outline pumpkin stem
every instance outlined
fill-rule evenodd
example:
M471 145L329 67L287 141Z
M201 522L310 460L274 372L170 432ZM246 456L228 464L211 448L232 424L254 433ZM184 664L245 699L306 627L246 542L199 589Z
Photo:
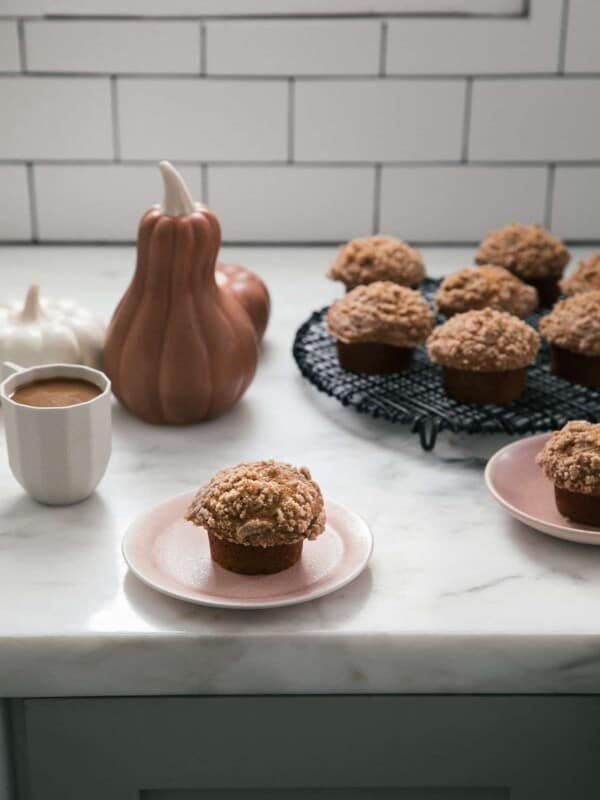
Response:
M39 285L33 284L28 289L24 305L20 316L23 321L32 321L37 319L41 314L41 310L39 298Z
M164 185L164 197L162 207L162 212L169 216L183 216L190 215L195 211L194 203L188 190L179 172L167 161L161 161L159 165Z

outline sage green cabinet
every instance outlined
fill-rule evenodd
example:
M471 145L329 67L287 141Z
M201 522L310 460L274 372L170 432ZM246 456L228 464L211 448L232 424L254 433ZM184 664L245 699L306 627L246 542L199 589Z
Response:
M11 701L21 800L509 800L596 800L600 795L600 772L597 768L600 745L600 696L299 696L221 697L60 698Z

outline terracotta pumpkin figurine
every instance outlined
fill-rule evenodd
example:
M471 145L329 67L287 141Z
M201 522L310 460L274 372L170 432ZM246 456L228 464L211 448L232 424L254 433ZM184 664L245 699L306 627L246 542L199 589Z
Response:
M252 381L257 365L257 337L248 313L230 291L219 286L215 279L215 264L221 240L219 221L208 208L193 202L179 173L167 162L160 162L160 168L164 183L163 205L151 207L143 216L138 231L136 269L131 283L116 309L108 331L104 354L104 367L116 396L136 416L150 423L188 424L218 416L236 403Z
M248 313L253 323L259 343L262 339L268 323L270 312L270 298L268 290L263 281L254 273L240 265L217 263L216 280L219 285L232 292Z

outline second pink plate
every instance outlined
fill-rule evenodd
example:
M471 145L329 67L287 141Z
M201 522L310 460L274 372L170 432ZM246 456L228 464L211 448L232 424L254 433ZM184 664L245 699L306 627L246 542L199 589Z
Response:
M534 460L549 438L551 434L541 434L517 441L499 450L488 462L485 472L485 478L488 488L496 500L513 516L527 525L551 536L579 543L600 545L600 529L569 521L560 515L555 505L553 484L544 475Z
M305 602L330 593L344 586L357 577L367 564L373 548L372 535L366 523L352 511L330 500L326 500L327 525L324 533L314 541L305 542L300 563L276 575L254 576L237 575L222 568L211 560L207 535L203 530L184 520L185 512L194 495L193 491L168 499L132 523L125 534L122 547L124 557L132 572L143 582L162 593L197 604L224 608L251 609L285 606Z

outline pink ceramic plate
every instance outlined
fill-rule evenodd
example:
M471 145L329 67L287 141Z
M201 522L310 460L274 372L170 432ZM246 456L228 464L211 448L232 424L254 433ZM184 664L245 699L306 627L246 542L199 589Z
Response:
M542 434L520 440L501 449L489 460L485 472L486 484L496 500L516 518L529 526L552 536L574 542L600 545L600 529L578 523L573 523L561 516L555 505L553 484L545 476L535 462L536 456L549 438L551 434Z
M325 532L316 540L305 543L301 561L291 568L275 575L261 576L237 575L218 566L210 558L208 538L203 530L184 520L184 514L195 493L188 492L165 501L134 522L125 533L122 548L127 565L139 579L162 593L197 604L227 608L248 609L284 606L305 602L323 596L344 586L357 577L367 564L373 548L372 535L366 523L353 512L330 500L326 501L327 525Z

